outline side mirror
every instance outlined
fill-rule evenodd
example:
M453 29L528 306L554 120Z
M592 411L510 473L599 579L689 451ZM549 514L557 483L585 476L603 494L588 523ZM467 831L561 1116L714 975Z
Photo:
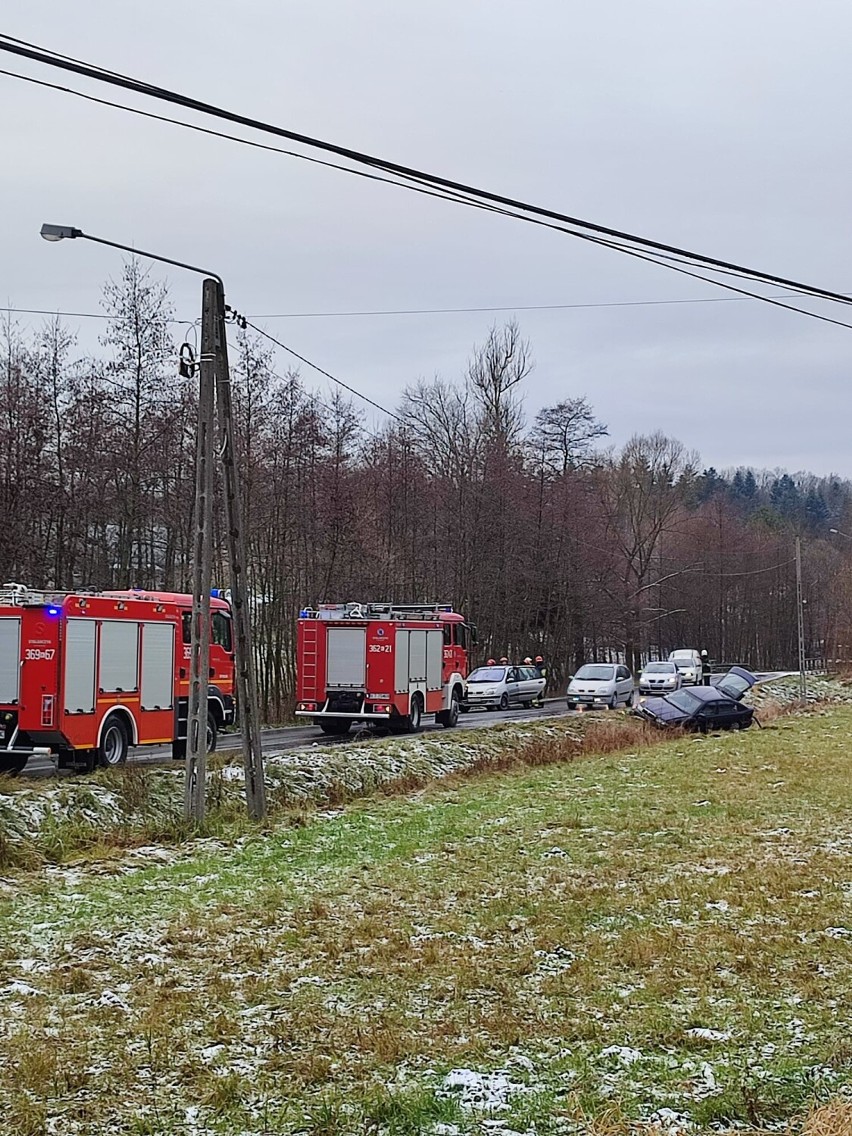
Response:
M574 680L574 676L573 674L569 674L567 680L569 683Z

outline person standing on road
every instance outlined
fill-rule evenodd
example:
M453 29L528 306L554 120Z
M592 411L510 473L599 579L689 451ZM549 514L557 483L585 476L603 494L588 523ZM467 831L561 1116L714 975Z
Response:
M543 687L536 704L540 707L544 707L544 697L546 692L548 673L547 667L542 656L537 655L534 662L539 678L545 679L545 686Z

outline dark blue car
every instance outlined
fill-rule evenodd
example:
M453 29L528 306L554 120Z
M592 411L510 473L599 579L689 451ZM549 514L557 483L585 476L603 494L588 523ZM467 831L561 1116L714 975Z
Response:
M757 681L751 673L741 667L734 667L714 686L684 687L664 697L643 698L634 709L634 713L660 727L677 727L704 732L725 729L747 729L754 721L754 708L741 704L742 697Z

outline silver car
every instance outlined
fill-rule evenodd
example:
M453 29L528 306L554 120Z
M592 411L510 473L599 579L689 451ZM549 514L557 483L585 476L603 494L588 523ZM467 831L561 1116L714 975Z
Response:
M461 708L464 712L475 707L506 710L513 705L528 708L541 697L547 681L539 676L535 667L521 666L500 666L478 667L468 676L464 700Z
M618 664L585 664L570 679L566 694L567 704L569 711L580 707L617 709L619 705L632 705L634 686L632 675L626 666Z
M674 662L668 661L648 662L640 675L639 682L639 695L663 695L679 689L682 683L680 671Z

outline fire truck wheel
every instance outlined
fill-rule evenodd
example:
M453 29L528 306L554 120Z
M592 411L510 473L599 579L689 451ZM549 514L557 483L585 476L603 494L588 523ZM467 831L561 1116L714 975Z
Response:
M444 728L453 728L457 725L460 709L460 704L457 696L453 695L451 699L450 707L446 710L437 715L437 719Z
M420 731L422 719L422 704L419 696L415 695L411 697L409 714L406 720L406 732L414 734Z
M97 760L99 765L109 767L120 765L126 762L129 745L126 728L123 722L118 716L112 715L106 721L103 728L100 745L97 751Z
M323 733L330 736L343 736L349 733L351 725L351 719L336 719L330 718L319 722L320 727Z
M213 712L208 712L207 723L207 747L208 753L212 753L216 750L218 735L218 724Z

